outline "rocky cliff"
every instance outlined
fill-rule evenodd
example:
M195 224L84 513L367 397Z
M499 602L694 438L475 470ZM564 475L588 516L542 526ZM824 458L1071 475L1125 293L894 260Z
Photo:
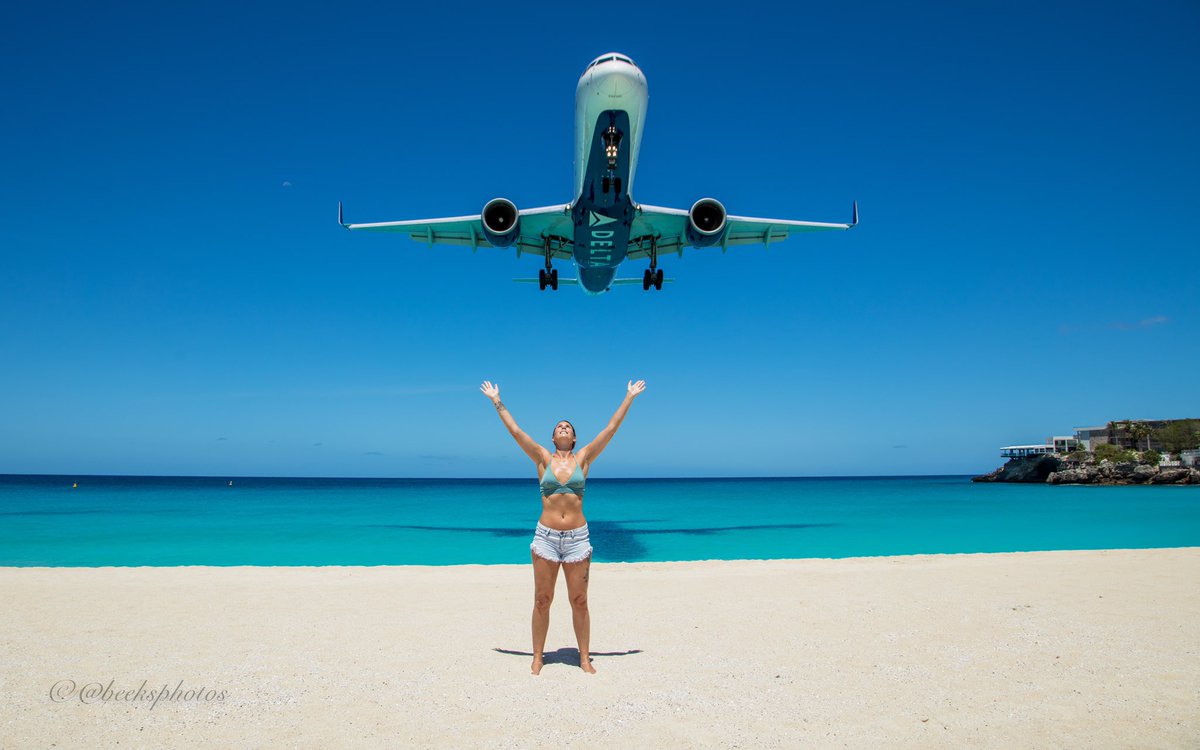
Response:
M1200 470L1183 467L1161 467L1147 464L1131 463L1114 463L1107 461L1066 462L1061 456L1051 454L1009 460L1004 466L988 474L972 478L976 482L1011 482L1065 484L1095 484L1118 485L1145 484L1200 484Z
M1051 474L1057 472L1063 462L1055 455L1041 455L1015 459L1011 459L1000 468L988 474L974 477L972 481L979 482L1014 482L1037 483L1046 482Z

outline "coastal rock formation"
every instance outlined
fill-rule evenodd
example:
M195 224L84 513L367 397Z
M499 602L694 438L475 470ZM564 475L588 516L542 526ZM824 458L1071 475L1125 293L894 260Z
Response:
M1196 469L1182 468L1160 468L1156 475L1150 479L1150 483L1155 484L1184 484L1189 483L1200 484L1200 479L1196 476L1200 474Z
M1038 455L1011 459L1000 468L988 474L972 478L974 482L1012 482L1035 483L1045 482L1049 476L1060 468L1061 461L1056 455Z
M1161 467L1148 463L1113 463L1109 461L1088 461L1082 462L1064 461L1062 456L1049 455L1015 458L989 474L978 476L970 481L1045 482L1052 485L1200 485L1200 469L1181 467Z
M1200 469L1181 467L1164 467L1130 462L1114 463L1109 461L1076 463L1064 461L1061 457L1054 455L1039 455L1010 460L1002 467L988 474L972 478L976 482L1021 482L1026 483L1122 485L1145 484L1157 485L1170 484L1200 484Z
M1144 464L1102 462L1098 464L1085 464L1055 472L1048 476L1046 481L1051 484L1113 484L1118 485L1141 484L1200 484L1200 470L1185 468L1165 468Z

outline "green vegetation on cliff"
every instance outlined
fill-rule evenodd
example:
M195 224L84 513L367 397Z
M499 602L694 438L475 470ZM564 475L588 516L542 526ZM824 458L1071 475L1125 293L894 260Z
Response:
M1193 419L1175 421L1154 432L1154 436L1168 453L1177 454L1184 450L1200 448L1200 420Z

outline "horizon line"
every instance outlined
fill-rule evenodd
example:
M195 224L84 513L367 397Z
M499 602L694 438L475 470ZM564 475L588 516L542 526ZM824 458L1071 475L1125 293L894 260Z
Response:
M63 477L177 479L211 479L215 480L260 479L295 480L311 479L318 480L405 481L438 481L450 479L460 481L508 481L521 482L534 480L521 477L403 476L368 476L274 475L199 474L109 474L69 473L0 473L0 478L19 477L37 477L52 478ZM976 475L971 473L940 473L936 474L831 475L743 475L620 477L589 478L589 481L661 481L706 479L721 480L826 479L877 479L900 478L967 477Z

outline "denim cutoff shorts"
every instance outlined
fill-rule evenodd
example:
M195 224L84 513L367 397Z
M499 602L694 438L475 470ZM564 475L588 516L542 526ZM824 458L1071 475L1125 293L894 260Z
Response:
M539 522L536 527L531 545L532 552L538 556L551 561L569 563L580 562L588 558L592 552L587 524L572 530L562 531L550 528Z

